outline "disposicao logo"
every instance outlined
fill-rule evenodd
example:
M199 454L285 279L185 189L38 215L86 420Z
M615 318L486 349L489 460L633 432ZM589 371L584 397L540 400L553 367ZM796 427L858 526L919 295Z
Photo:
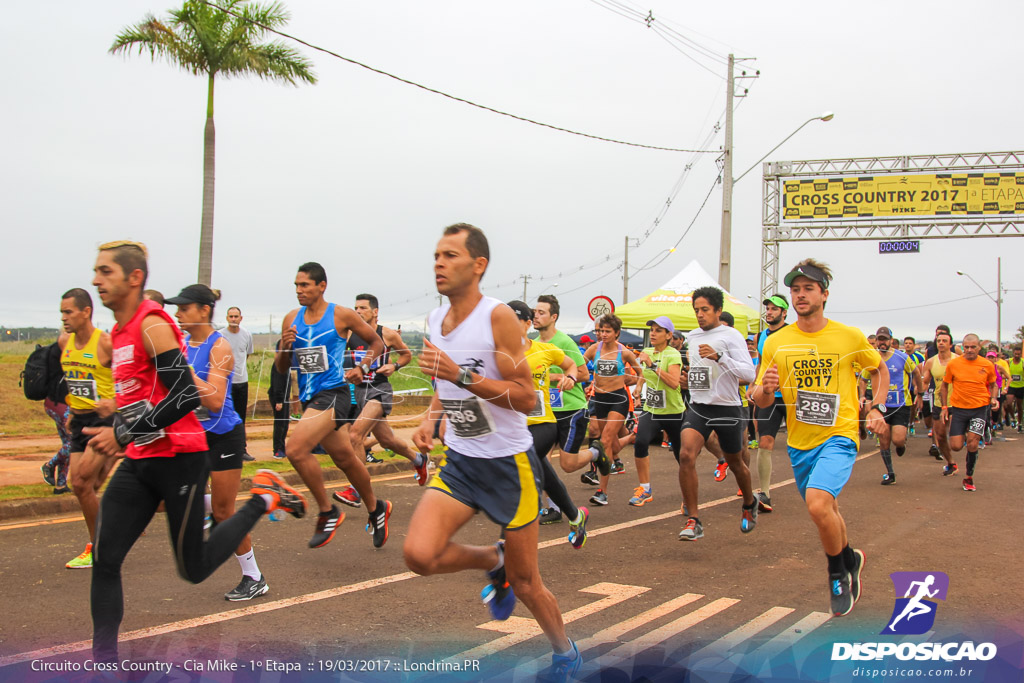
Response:
M880 634L922 634L931 630L935 620L937 608L936 599L945 601L949 587L949 576L942 572L895 572L890 575L893 582L897 597L893 611L887 626L882 630Z
M919 635L929 632L934 625L938 604L936 600L946 601L949 588L949 576L942 572L895 572L890 575L897 595L892 613L880 635ZM926 642L913 642L833 643L831 660L880 660L888 656L894 656L900 660L986 661L995 658L998 648L992 643L956 642L938 643Z

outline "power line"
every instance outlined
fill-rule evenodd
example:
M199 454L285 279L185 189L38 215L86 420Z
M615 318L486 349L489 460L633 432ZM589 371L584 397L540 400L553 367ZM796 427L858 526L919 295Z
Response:
M206 5L259 27L267 32L272 33L305 46L313 50L321 52L370 71L443 97L487 111L517 120L553 130L591 139L628 146L656 150L683 153L708 153L708 151L666 147L625 141L582 132L546 123L477 103L407 79L344 56L325 48L310 43L293 35L280 31L230 10L207 0L199 0Z

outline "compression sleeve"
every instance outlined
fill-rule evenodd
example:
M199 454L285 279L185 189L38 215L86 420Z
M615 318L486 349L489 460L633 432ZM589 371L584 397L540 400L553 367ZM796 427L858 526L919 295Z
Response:
M180 349L171 349L154 357L159 380L168 389L168 393L163 400L155 405L137 419L129 422L119 413L115 415L115 436L119 444L125 446L140 436L156 432L175 423L200 405L199 392L193 381L190 366Z

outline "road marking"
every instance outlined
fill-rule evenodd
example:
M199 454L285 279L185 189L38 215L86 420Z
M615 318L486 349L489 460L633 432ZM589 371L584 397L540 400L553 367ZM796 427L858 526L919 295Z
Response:
M518 617L511 617L504 621L491 621L480 625L476 628L507 633L507 635L450 657L448 661L459 661L482 658L491 655L542 634L542 630L534 619ZM607 596L599 600L580 607L563 614L563 623L569 623L591 615L649 591L651 588L604 582L580 589L581 592Z
M402 573L296 597L213 614L120 634L119 642L151 637L262 613L351 593L417 577L413 572ZM91 639L38 650L0 657L0 668L27 661L91 649ZM679 514L674 511L593 530L590 535L600 535L666 519ZM538 543L539 550L566 542L560 538ZM707 503L702 507L711 507L736 500L730 496ZM390 480L406 477L408 472L379 478L378 481ZM776 488L795 483L795 479L790 479L774 484ZM876 450L856 457L861 460L880 452ZM767 648L783 636L778 636L761 648ZM793 638L792 642L799 640L806 632ZM803 629L807 631L817 627L820 623ZM348 484L339 483L328 488L334 488ZM664 637L675 635L674 631ZM796 625L801 628L802 621ZM663 628L674 625L677 621ZM625 645L615 650L621 650Z
M411 571L385 577L379 578L308 594L203 616L123 633L119 637L119 642L124 642L153 637L187 629L210 625L243 617L268 612L336 597L418 577ZM0 657L0 668L36 659L40 659L91 649L92 640L86 640L4 657Z
M777 635L755 650L756 654L765 658L766 664L783 651L793 646L801 639L830 619L831 615L819 612L812 612L785 631Z
M757 617L698 651L689 656L689 662L696 662L700 657L712 656L723 656L742 643L796 610L791 608L781 607L773 607Z
M615 648L597 660L599 669L614 665L617 661L634 657L645 650L657 645L674 636L740 602L738 599L720 598L685 615Z

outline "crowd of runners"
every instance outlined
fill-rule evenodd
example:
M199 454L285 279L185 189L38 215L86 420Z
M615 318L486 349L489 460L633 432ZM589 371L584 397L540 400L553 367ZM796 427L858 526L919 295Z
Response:
M651 446L668 448L677 461L682 542L704 538L698 482L698 457L705 449L715 457L714 481L736 480L741 535L756 531L760 514L771 513L772 451L784 424L792 473L824 548L831 613L846 616L860 597L865 554L851 545L838 503L863 439L877 439L886 487L898 481L892 454L904 456L909 432L926 430L945 477L963 472L962 490L974 492L979 453L1001 429L1023 430L1024 368L1019 344L1008 359L970 333L956 346L950 329L942 324L922 350L911 336L901 340L885 325L870 337L824 316L833 278L826 264L805 258L784 277L786 289L764 301L766 328L750 340L733 326L720 289L702 286L691 295L698 328L681 332L667 315L649 321L649 343L634 350L619 342L622 322L611 313L596 321L596 341L582 348L559 328L560 304L554 296L504 303L479 291L491 255L484 232L466 223L446 227L434 253L435 287L448 301L431 313L418 369L434 379L435 393L411 444L397 437L387 423L395 398L388 379L414 360L399 332L378 324L378 300L371 294L358 294L352 309L326 300L327 273L317 262L301 264L293 281L299 307L286 314L276 349L271 395L275 416L274 456L288 459L313 498L311 549L328 545L345 516L338 504L364 508L373 547L387 543L392 504L375 495L363 453L367 437L408 460L423 494L411 518L403 549L406 565L421 576L475 569L486 574L482 597L494 619L508 619L518 600L529 609L553 647L552 674L565 678L577 672L583 659L565 629L558 603L540 578L537 558L538 524L568 524L567 542L583 550L591 511L574 501L552 462L557 448L559 468L596 487L588 504L643 506L654 499L649 460ZM92 569L93 656L100 661L115 661L122 611L121 568L126 555L158 510L166 511L178 572L190 582L200 582L234 554L243 578L225 598L242 602L266 593L269 586L256 561L250 530L263 515L280 510L301 519L308 512L305 498L271 470L259 470L252 478L251 497L236 511L245 443L245 359L253 344L240 327L241 310L229 309L227 330L213 326L218 291L191 284L166 301L147 287L147 248L136 242L113 242L99 247L92 285L117 322L110 334L92 326L93 298L86 289L71 289L62 296L61 363L66 383L68 440L71 488L81 503L89 544L67 567ZM493 546L460 545L454 535L480 510L498 526ZM326 452L351 485L329 497L316 451ZM612 489L613 476L627 471L619 455L631 444L637 482L631 496ZM276 423L288 424L289 379L294 369L302 416L285 436ZM439 439L445 448L433 474L429 455ZM54 464L46 464L42 474L54 485ZM163 305L177 306L173 319Z

